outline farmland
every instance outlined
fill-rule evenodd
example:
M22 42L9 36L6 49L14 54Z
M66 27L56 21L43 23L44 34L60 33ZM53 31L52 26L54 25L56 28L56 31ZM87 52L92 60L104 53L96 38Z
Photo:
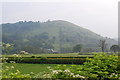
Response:
M79 55L79 53L66 53L54 54L50 53L48 54L33 54L23 55L25 54L21 55L23 54L19 55L22 57L29 57L33 56L40 57L85 57L94 56L89 54L94 54L92 53L88 53L85 55ZM1 55L4 57L11 57L15 55L13 55Z
M17 60L20 61L17 59L29 59L27 63L18 63L20 62L16 63L3 63L3 69L5 69L7 65L9 67L14 66L14 69L7 71L8 74L12 72L16 72L14 71L19 70L22 72L20 73L27 74L28 74L32 72L36 75L33 76L32 74L33 79L34 77L41 78L45 78L43 75L46 73L50 73L51 71L47 68L49 67L54 68L59 65L64 65L68 66L65 68L68 68L72 65L74 65L70 63L71 64L64 64L65 61L59 61L63 63L59 64L52 64L54 63L48 64L50 63L42 64L44 63L40 64L40 63L35 64L34 59L39 59L43 58L50 59L47 61L51 61L49 60L54 59L56 61L58 61L58 59L61 60L68 60L69 63L71 61L72 60L76 62L75 59L79 60L79 59L83 58L85 59L87 57L93 57L93 55L80 55L77 53L69 53L67 54L27 54L29 55L19 54L17 57L15 54L11 55L2 55L2 57L5 57L9 59L13 59L12 61L16 59ZM30 62L30 58L33 63L28 63ZM42 60L45 61L45 59ZM79 66L81 65L76 65ZM16 62L18 61L14 61Z
M107 75L107 78L115 78L113 79L117 80L118 75L117 74L119 73L118 68L119 70L117 63L117 55L109 55L105 53L97 53L93 55L80 55L77 53L69 53L69 55L67 54L43 54L35 55L31 54L27 55L5 55L3 56L9 59L6 59L6 63L5 61L2 66L3 66L3 71L4 69L5 73L3 72L3 78L7 77L5 76L4 75L8 75L14 78L15 77L20 78L24 77L29 78L45 78L49 77L43 76L48 74L53 78L73 78L73 76L68 74L74 74L74 76L79 75L79 78L83 78L87 77L92 78L98 78L99 80L99 75L103 75L102 76L104 79ZM108 75L108 73L113 76L112 77ZM115 72L114 74L117 76L114 76L113 73L113 72ZM14 61L16 63L14 63L10 61ZM75 54L73 58L72 55L74 54ZM58 71L55 73L53 72ZM86 59L85 60L85 61L82 60ZM80 62L82 63L77 63ZM68 71L67 73L65 72ZM109 67L110 66L112 67ZM15 68L12 68L13 67ZM6 70L7 69L9 70ZM12 76L11 75L12 73Z
M4 70L6 66L10 66L8 67L12 66L16 67L15 68L9 71L8 70L8 74L12 72L15 72L17 69L21 71L21 73L26 74L28 74L32 72L36 75L32 76L33 77L37 76L37 78L45 78L42 76L46 73L50 73L50 70L47 68L50 67L54 68L54 67L58 65L56 64L19 64L15 63L17 64L11 63L5 63L4 65L3 63L3 68ZM67 65L68 67L71 65Z
M9 58L5 61L9 63L12 61L15 61L17 63L32 63L47 64L81 64L86 61L86 58L89 57L93 57L93 55L87 55L89 54L85 55L80 55L77 53L67 53L69 54L65 53L67 54L41 54L37 55L39 54L32 55L34 54L24 55L19 54L7 55L3 55L3 57Z

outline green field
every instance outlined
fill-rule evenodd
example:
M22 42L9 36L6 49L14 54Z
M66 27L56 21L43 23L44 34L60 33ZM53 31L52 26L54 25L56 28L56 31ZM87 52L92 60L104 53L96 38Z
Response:
M48 54L34 54L22 55L22 54L19 56L24 57L29 57L33 56L38 57L86 57L90 56L89 57L94 55L89 55L90 54L93 54L93 53L86 54L88 55L80 55L78 54L80 53L66 53L54 54L50 53ZM14 55L2 55L2 57L12 57Z
M15 72L17 70L18 70L23 74L30 74L32 72L36 75L31 76L34 78L34 77L41 78L45 78L43 75L46 73L50 73L51 72L50 69L47 68L50 67L54 69L57 65L66 65L67 69L68 68L73 64L35 64L21 63L4 63L3 66L3 71L7 65L9 67L14 66L14 68L13 69L8 71L7 73L10 74L8 73ZM27 54L29 55L20 54L19 57L21 56L22 57L33 57L31 56L40 57L90 57L94 55L79 55L79 53L70 53L64 54L66 53L62 54L53 54L47 53L49 54ZM2 55L2 57L16 57L13 55Z
M10 66L8 67L12 66L16 67L15 68L11 70L10 69L8 73L15 72L17 69L21 71L19 72L22 72L24 74L28 74L32 72L36 75L33 75L36 76L40 78L43 78L44 73L50 73L51 71L47 68L49 67L53 68L57 66L58 64L19 64L15 63L16 64L12 63L5 63L3 64L3 68L4 70L6 66ZM70 65L67 65L67 67L70 67ZM59 65L63 65L61 64L59 64ZM34 76L32 76L32 77L33 77Z
M3 71L7 65L8 66L11 67L9 66L14 66L15 68L11 70L8 71L8 74L12 72L14 72L18 69L21 73L26 74L30 74L32 71L35 75L31 77L35 77L35 76L39 78L45 78L43 75L46 73L50 73L51 71L47 68L50 67L54 69L57 65L66 65L67 69L68 68L72 65L74 64L35 64L21 63L4 63L3 66ZM40 57L91 57L94 55L79 55L79 53L68 53L64 54L66 53L61 54L63 53L59 54L53 54L47 53L49 54L27 54L29 55L20 54L19 57L21 56L22 57L33 57L31 56ZM2 55L2 57L16 57L13 55Z
M16 57L12 55L6 55L7 58L4 58L3 56L2 60L6 59L6 62L4 62L2 66L3 70L2 72L3 78L6 78L6 75L9 78L21 78L26 76L27 74L29 78L63 78L71 77L72 75L72 78L78 78L77 76L79 76L79 78L86 78L86 79L88 78L92 80L92 78L98 79L102 80L99 78L107 78L111 80L112 77L114 79L112 80L117 80L117 79L119 76L119 72L118 70L119 68L117 63L119 63L118 60L118 56L114 54L112 55L111 55L104 53L99 54L97 53L94 55L78 55L76 52L74 56L74 57L72 56L70 56L74 54L50 54L44 54L34 55L36 54L30 55L32 54L26 55L20 55ZM86 58L88 59L87 63L86 61L84 62L80 65L80 63L76 64L75 63L77 62L81 62ZM52 71L48 68L48 67L51 67L51 69L56 69ZM9 64L9 61L13 61L15 60L15 63L10 62ZM19 62L19 58L21 59L20 61L21 63L17 63L17 61ZM35 73L31 75L28 75L32 73ZM37 62L40 64L35 64ZM48 76L43 76L46 74ZM36 56L37 57L32 57L32 56ZM45 62L46 63L41 63L41 62ZM80 58L80 60L76 60ZM53 63L49 63L49 62L53 62ZM91 58L88 58L86 57L90 57ZM93 56L92 58L90 56ZM8 61L8 63L6 63L7 61ZM73 62L71 63L70 63L71 61ZM76 62L74 63L73 63L74 61ZM53 64L54 62L56 64ZM18 57L21 56L23 57ZM98 77L101 76L103 77ZM58 61L58 65L57 63Z
M82 55L81 55L78 53L65 53L61 54L63 53L59 54L53 54L47 53L49 54L26 54L28 55L24 54L20 54L6 55L1 56L4 57L9 58L5 61L9 63L12 61L15 61L17 63L33 63L48 64L81 64L86 61L87 56L88 57L93 57L93 55L90 55L94 53L89 53Z

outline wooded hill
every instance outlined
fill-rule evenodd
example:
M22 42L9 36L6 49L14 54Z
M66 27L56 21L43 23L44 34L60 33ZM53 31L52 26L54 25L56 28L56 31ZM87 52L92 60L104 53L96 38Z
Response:
M23 50L32 53L44 53L44 50L47 49L53 49L60 52L72 52L73 47L78 44L81 44L82 46L83 51L85 51L87 49L91 49L95 51L99 50L99 48L97 44L98 43L100 39L105 39L107 41L108 47L108 48L113 44L117 44L117 41L116 41L112 39L103 37L89 30L74 24L66 21L61 20L57 20L53 21L48 20L47 22L43 22L37 21L38 22L28 21L21 21L14 23L10 23L2 24L2 39L4 43L13 43L15 47L14 51L19 51Z

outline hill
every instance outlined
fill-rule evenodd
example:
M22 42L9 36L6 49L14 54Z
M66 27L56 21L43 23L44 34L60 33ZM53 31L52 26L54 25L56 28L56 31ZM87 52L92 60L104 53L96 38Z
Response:
M65 21L61 20L49 21L49 20L46 22L42 22L36 21L38 22L28 21L30 22L25 21L21 21L14 23L12 23L2 24L2 32L3 30L2 36L3 42L8 43L13 43L15 46L15 51L18 51L23 50L27 51L31 53L40 53L44 52L44 49L53 49L57 51L64 52L72 52L72 49L75 45L80 44L82 45L83 49L85 49L90 48L94 50L98 49L98 45L97 44L100 39L106 39L109 48L112 44L116 44L117 42L115 40L108 38L103 37L87 29L81 27L72 23Z

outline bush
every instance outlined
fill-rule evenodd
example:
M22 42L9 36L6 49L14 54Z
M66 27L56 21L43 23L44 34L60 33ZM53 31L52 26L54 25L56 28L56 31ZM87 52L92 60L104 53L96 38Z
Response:
M29 53L25 51L20 51L20 54L28 55Z
M84 63L84 65L83 69L80 70L83 71L88 75L85 77L96 78L107 78L112 77L110 75L114 73L115 74L117 75L116 77L113 78L118 78L118 76L117 73L118 75L118 56L117 56L113 54L114 55L109 55L105 53L100 53L102 54L96 54L95 53L94 58L91 59L91 58L86 59L88 60L88 61ZM79 73L79 70L78 71Z
M41 57L41 60L47 60L47 57Z
M105 53L102 53L98 54L94 54L94 58L87 58L87 62L83 63L85 64L78 67L76 67L76 65L71 66L71 68L69 69L72 74L73 72L74 76L76 75L80 75L79 77L74 77L77 78L81 78L80 76L82 76L87 79L93 79L91 80L95 79L93 80L100 79L98 80L110 79L117 80L119 77L120 72L119 71L118 60L119 62L118 57L119 56L117 56L113 54L114 55L109 55ZM63 67L55 68L51 74L50 73L51 77L55 78L59 78L63 77L61 78L66 78L66 74L67 75L64 71L68 68L66 68L62 66ZM53 73L53 72L57 70L59 72ZM72 77L74 78L73 75Z
M35 56L31 56L31 58L37 58Z
M44 57L38 58L18 58L10 57L5 61L9 63L12 61L15 61L17 63L37 63L50 64L83 64L84 61L85 63L86 59L84 58L48 58Z

